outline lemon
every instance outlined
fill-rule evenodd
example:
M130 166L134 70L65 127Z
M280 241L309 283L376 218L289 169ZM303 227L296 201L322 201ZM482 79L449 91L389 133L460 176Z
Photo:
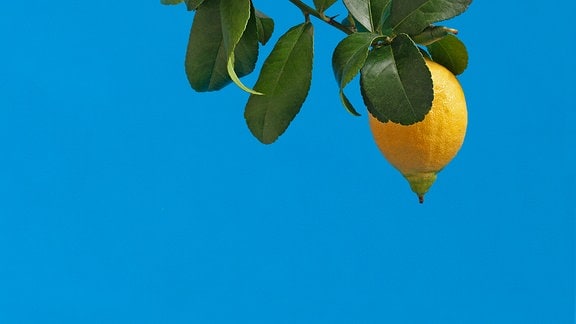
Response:
M433 84L434 97L431 108L423 120L411 125L403 125L391 122L382 123L374 117L369 115L370 126L375 142L384 156L408 181L412 190L418 195L421 204L424 200L424 196L436 179L438 173L456 156L462 145L465 137L467 125L467 111L464 93L459 82L451 72L441 65L426 59L426 64L431 73Z

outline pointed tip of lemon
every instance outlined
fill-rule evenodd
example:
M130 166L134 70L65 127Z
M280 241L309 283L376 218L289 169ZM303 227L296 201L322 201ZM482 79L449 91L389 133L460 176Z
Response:
M408 181L413 192L414 192L418 195L419 203L423 204L424 200L424 196L432 185L436 180L437 176L437 172L429 172L425 173L418 173L414 174L404 175Z

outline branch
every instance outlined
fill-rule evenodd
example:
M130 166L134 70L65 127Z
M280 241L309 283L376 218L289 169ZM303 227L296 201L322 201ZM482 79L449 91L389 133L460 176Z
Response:
M299 0L288 0L296 6L306 15L311 15L338 29L347 34L352 34L354 31L350 28L334 20L334 17L328 17L309 6Z

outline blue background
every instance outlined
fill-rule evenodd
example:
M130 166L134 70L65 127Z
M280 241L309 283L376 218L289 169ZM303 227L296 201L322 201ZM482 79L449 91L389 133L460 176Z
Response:
M355 119L341 107L330 65L331 51L344 34L316 20L315 68L310 96L290 128L275 144L266 147L253 138L245 126L243 110L247 95L233 85L217 93L194 93L189 86L182 66L192 15L184 6L161 6L158 1L4 1L0 10L0 323L7 323L574 323L575 223L574 89L575 81L573 10L556 2L476 1L465 14L444 24L458 29L471 55L469 68L460 78L468 99L469 125L466 141L457 158L443 171L421 206L401 175L388 165L373 144L365 115ZM257 7L277 20L274 40L303 18L288 1L255 1ZM346 89L356 105L363 106L355 82ZM259 67L272 46L263 47ZM249 85L255 84L255 75L243 79ZM340 5L327 13L344 14Z

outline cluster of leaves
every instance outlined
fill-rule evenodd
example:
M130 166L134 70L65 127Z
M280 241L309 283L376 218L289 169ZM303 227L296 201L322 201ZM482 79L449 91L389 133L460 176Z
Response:
M422 120L431 107L433 98L432 79L424 59L431 59L445 66L455 74L463 73L467 65L468 57L464 44L455 36L456 30L431 24L451 18L464 12L472 0L342 0L348 11L348 17L340 24L324 14L337 0L313 0L314 8L298 0L288 0L304 12L304 21L285 32L278 40L263 65L253 90L243 84L239 79L255 70L260 45L265 45L270 39L274 29L274 21L255 8L252 0L161 0L163 4L185 3L188 9L195 12L186 55L185 70L192 88L197 91L216 91L233 82L250 94L245 110L246 122L253 135L264 144L272 143L285 131L304 103L311 85L314 30L309 18L310 14L348 34L334 49L332 64L342 103L351 114L360 115L343 92L344 88L360 73L361 94L369 112L378 119L408 125Z

